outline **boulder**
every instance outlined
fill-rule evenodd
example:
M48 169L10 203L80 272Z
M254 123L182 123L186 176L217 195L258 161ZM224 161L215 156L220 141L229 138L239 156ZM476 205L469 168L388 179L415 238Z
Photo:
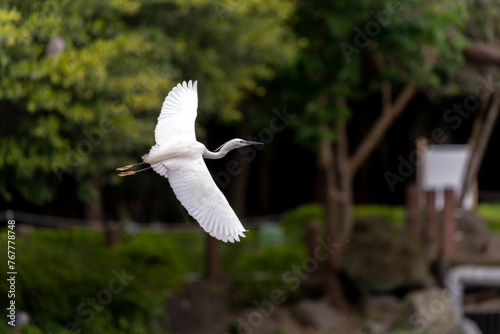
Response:
M500 236L496 234L492 234L488 231L488 227L485 221L476 214L472 212L465 212L463 216L458 219L459 225L457 228L461 236L457 241L457 255L470 257L479 256L481 261L486 261L493 264L498 263L500 259Z
M298 323L294 318L292 314L289 309L283 308L278 308L276 312L280 323L280 331L278 331L278 333L283 332L283 333L292 334L302 334L304 333L301 327Z
M441 289L434 287L409 293L404 299L396 314L393 329L400 329L405 330L409 333L427 333L431 334L452 333L456 327L456 320L454 314L452 299Z
M305 299L298 302L291 308L291 314L297 322L301 324L302 328L301 333L327 334L334 333L339 333L360 334L364 333L361 327L361 321L357 315L349 313L343 313L332 307L330 303L326 299L318 300L309 300ZM287 329L284 333L290 333Z
M236 317L234 325L238 334L273 334L281 331L290 334L302 334L302 329L287 308L278 306L270 311L257 308L248 309L244 311Z
M412 234L406 230L393 228L385 216L372 216L357 221L350 243L346 249L343 264L343 270L358 289L367 294L389 292L397 289L427 287L432 286L435 282L429 270L429 263L423 252L418 235Z
M235 319L233 332L240 334L274 334L278 333L297 334L304 334L308 333L315 334L345 333L354 334L361 334L365 332L360 328L361 319L354 315L347 315L342 313L330 305L327 300L314 300L304 299L291 306L277 306L271 309L257 308L247 309L239 315Z
M467 255L476 254L483 254L487 251L489 243L489 236L485 234L470 234L470 235L463 233L461 238L456 242L456 246L457 254L459 255L463 254Z
M229 319L224 299L213 287L210 283L203 281L199 281L188 284L183 291L168 298L166 304L168 314L170 321L170 327L173 332L185 334L200 334L223 333L228 330Z
M394 322L397 309L399 308L400 302L398 298L392 295L381 295L379 296L371 296L364 298L363 302L364 324L369 333L378 334L383 334L388 333Z
M488 234L489 230L488 225L484 219L480 217L477 213L469 211L464 211L461 216L457 218L457 230L461 231L467 234Z
M316 301L304 299L295 304L292 310L292 314L297 321L305 327L311 327L322 332L328 332L338 330L344 325L345 318L339 311L335 309L325 300Z
M486 253L491 255L497 258L498 259L500 259L500 235L496 234L489 236L488 241L486 247Z
M274 333L279 330L281 325L277 316L274 309L272 312L268 312L265 310L255 308L251 308L244 311L236 317L235 321L235 325L237 329L237 333L242 334L270 334Z

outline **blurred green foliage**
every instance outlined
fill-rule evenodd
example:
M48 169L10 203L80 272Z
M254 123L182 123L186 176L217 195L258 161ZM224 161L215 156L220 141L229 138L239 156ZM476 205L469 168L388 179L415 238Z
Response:
M343 0L329 2L301 1L297 9L294 31L297 35L300 52L293 66L283 68L278 73L275 85L281 92L272 102L273 106L289 105L292 113L298 115L291 122L296 130L298 142L316 151L318 139L325 136L336 139L335 126L339 120L349 120L354 110L375 97L379 97L383 81L393 84L392 101L406 84L413 84L423 88L432 87L441 93L458 93L458 87L449 75L463 66L462 50L467 46L464 32L468 14L466 2L421 0L405 1L373 0ZM338 103L338 97L345 98L348 103L344 106ZM325 132L318 124L327 124L330 130ZM380 109L378 102L373 112L378 113Z
M113 249L105 247L105 237L102 232L71 230L31 230L26 240L18 236L16 243L16 268L18 272L16 284L16 308L30 313L31 323L22 333L65 333L63 327L73 322L86 333L163 333L168 319L164 305L165 298L185 284L186 275L201 274L204 270L204 261L206 234L200 230L173 231L168 233L142 232L134 236L122 234L120 243ZM318 221L320 228L324 228L324 211L322 206L317 204L305 204L286 213L281 224L285 232L282 244L269 245L259 240L259 228L250 228L241 243L218 243L220 258L220 272L227 300L233 309L245 308L270 299L273 291L278 290L288 300L299 297L304 293L297 287L298 277L311 274L305 262L308 257L306 226L312 220ZM123 269L127 275L134 276L119 293L113 293L111 302L95 312L92 321L88 312L82 315L82 311L93 310L87 304L87 298L98 298L101 290L110 288L110 282L115 276L113 270L121 273ZM404 212L402 206L384 206L368 205L354 207L355 217L384 213L395 226L404 226ZM500 208L497 204L481 203L477 212L489 221L491 227L497 226ZM0 295L7 295L6 285L0 285ZM0 258L6 258L6 248L0 248ZM5 308L7 299L0 299L0 307ZM325 263L318 262L318 270L323 270ZM320 231L320 237L324 239L327 233Z
M315 219L319 224L321 229L324 225L324 211L322 206L317 204L304 204L285 213L280 225L284 232L280 244L270 244L261 238L260 229L251 229L247 232L242 244L235 246L231 244L221 244L221 262L222 274L228 278L229 285L226 292L230 303L236 307L245 307L252 306L254 301L258 302L268 300L274 290L278 290L287 298L292 298L301 293L295 288L296 270L299 270L300 274L309 275L303 267L303 261L308 257L307 242L307 224Z
M401 227L405 226L406 218L406 210L404 206L394 205L385 205L372 204L368 205L358 205L354 206L354 216L357 218L370 215L385 215L393 225L397 227ZM475 211L485 220L489 227L490 231L496 233L500 232L500 203L492 203L482 202L484 203L479 203Z
M324 227L325 215L325 211L323 205L312 203L306 203L286 212L284 218L283 224L287 235L291 238L294 238L296 234L301 235L306 228L308 223L314 223L318 224L320 228Z
M379 205L377 204L369 204L365 205L358 205L354 206L353 213L355 218L360 218L364 216L377 215L382 215L387 217L389 221L395 226L399 227L403 227L405 225L406 217L406 210L404 206Z
M50 0L44 1L0 0L0 17L0 144L3 148L0 152L0 196L9 201L17 192L28 202L44 204L55 196L60 182L66 179L75 180L80 201L89 202L96 197L99 186L117 183L119 178L106 172L148 149L154 143L153 131L163 99L174 84L183 80L199 80L199 133L203 136L203 125L210 116L227 123L240 119L241 114L236 108L248 94L262 95L266 92L256 81L273 77L272 64L285 63L293 57L296 45L286 23L294 8L293 3L282 0L264 1L256 0L233 3L210 0L128 0L88 1ZM59 52L51 54L45 51L54 42L59 43Z
M31 230L26 240L18 236L16 243L16 263L17 271L16 292L17 310L27 311L31 318L30 326L23 333L36 333L36 327L44 333L64 333L63 327L73 322L86 333L160 333L154 329L164 326L158 323L159 319L169 319L163 306L164 300L173 291L184 285L186 274L203 273L206 234L201 231L175 231L168 233L143 232L134 236L122 234L120 243L113 249L105 247L105 237L102 232L75 230ZM321 217L322 208L317 205L307 205L286 214L283 224L285 234L281 244L272 245L264 244L258 238L259 228L252 228L240 244L219 243L221 277L228 284L225 290L229 303L235 307L245 307L253 302L268 299L273 289L279 289L287 297L297 295L295 267L304 272L303 261L307 258L306 227L310 219ZM93 309L87 303L87 298L97 299L103 289L111 290L110 282L115 276L112 270L134 276L120 293L112 294L111 302L95 313L91 320L88 311ZM0 294L7 295L6 285L0 285ZM0 250L0 257L6 258L6 247ZM0 307L6 307L5 301L1 300Z
M228 279L228 285L225 292L229 303L234 307L241 308L252 306L254 301L269 300L272 290L279 290L286 297L294 296L299 292L289 283L285 280L283 275L288 271L292 271L294 267L300 268L303 260L307 257L307 249L305 241L305 229L301 239L286 239L282 245L263 245L259 243L256 231L248 231L244 247L235 247L231 245L221 245L221 274Z
M495 232L500 233L500 203L490 203L485 202L479 203L476 210L479 215L485 219L489 226L490 230Z
M16 277L16 309L28 312L32 324L40 327L43 333L64 333L64 326L75 326L87 333L154 333L158 315L164 314L162 303L167 294L182 285L184 275L193 268L196 261L189 252L185 253L177 251L185 247L185 238L172 234L142 233L132 238L124 235L121 243L115 248L111 250L106 247L103 233L93 231L37 230L31 232L26 241L19 237L16 241L16 269L19 274ZM106 302L93 307L89 298L95 301L103 300ZM190 235L189 242L196 242L200 235ZM2 296L7 294L6 285L0 285ZM7 306L2 298L2 308ZM2 258L6 258L6 254L1 254Z

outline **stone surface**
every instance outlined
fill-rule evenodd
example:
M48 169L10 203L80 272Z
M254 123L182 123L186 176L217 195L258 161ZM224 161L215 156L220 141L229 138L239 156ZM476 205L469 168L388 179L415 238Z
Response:
M304 334L303 330L301 327L294 318L290 311L288 309L284 308L278 308L277 313L280 324L279 330L283 333L292 334Z
M475 213L471 212L465 212L463 217L458 219L459 224L457 228L459 232L460 237L457 241L457 255L470 258L479 257L480 261L494 264L500 262L500 236L496 234L492 234L488 231L488 227L485 221Z
M182 292L174 295L167 299L167 312L169 317L171 330L176 333L189 334L198 334L225 333L228 329L229 320L224 299L213 287L210 283L203 281L199 281L187 285Z
M489 230L488 226L485 220L478 215L478 213L465 211L461 216L457 218L457 230L462 231L468 234L488 234Z
M500 259L500 235L496 234L489 236L488 241L486 247L486 253L494 256L498 256L498 259Z
M418 236L402 229L393 228L385 216L372 216L356 221L354 232L349 245L346 249L343 265L343 269L352 282L365 294L394 291L396 289L425 287L432 286L435 282L429 270L429 264L422 249Z
M396 313L393 329L400 329L408 331L410 333L430 333L428 334L452 333L452 329L456 327L452 301L444 291L436 287L432 287L410 293L405 297L401 305Z
M365 333L361 327L361 321L359 317L355 315L346 315L333 308L326 300L313 300L308 299L299 301L295 304L290 306L277 306L274 308L257 308L247 309L236 317L233 324L234 332L240 334L275 334L279 333L294 334L325 334L338 333L361 334Z
M337 330L343 326L345 320L343 315L335 309L325 300L318 301L305 299L307 300L302 300L295 304L292 310L292 314L299 323L305 327L311 327L317 330L324 332Z
M244 310L235 320L235 324L237 328L237 333L246 334L270 334L274 333L279 330L281 325L279 319L274 311L270 312L263 311L256 308Z
M279 331L289 334L303 334L302 328L294 318L288 309L283 307L277 307L271 310L266 310L255 308L245 310L241 314L237 316L234 322L234 325L238 334L273 334L281 332Z
M386 334L393 325L397 309L399 308L400 302L398 298L392 295L381 295L379 296L370 296L365 298L363 302L364 326L368 331L369 333L378 334Z
M489 236L485 234L466 234L464 233L460 239L456 243L457 255L464 254L468 255L475 254L482 254L486 253L488 248L489 242Z

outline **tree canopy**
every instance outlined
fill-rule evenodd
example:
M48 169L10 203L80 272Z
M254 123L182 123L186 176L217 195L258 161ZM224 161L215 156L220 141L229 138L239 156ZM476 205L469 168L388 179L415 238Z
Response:
M153 144L153 131L163 98L178 81L191 79L200 81L199 132L203 138L203 123L210 116L227 123L241 118L237 106L249 94L266 94L257 80L273 77L272 64L287 62L293 57L296 48L294 39L287 26L287 19L295 8L288 1L246 1L234 6L231 2L156 0L70 1L66 0L30 1L2 1L0 8L0 117L1 139L0 167L3 171L0 180L1 196L8 201L17 192L27 201L40 204L53 199L60 182L70 179L77 181L77 191L81 200L88 201L96 196L99 185L117 182L117 178L106 172L136 154L140 154Z

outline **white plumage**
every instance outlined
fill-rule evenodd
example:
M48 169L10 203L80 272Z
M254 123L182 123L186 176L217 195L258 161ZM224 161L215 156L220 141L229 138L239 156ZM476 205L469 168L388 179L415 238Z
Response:
M159 116L157 125L155 129L155 140L158 145L162 145L170 142L189 141L196 141L195 132L195 121L197 114L198 101L197 92L197 80L193 84L190 80L189 83L184 82L173 88L165 99Z
M197 90L197 81L179 84L170 91L163 104L155 131L155 137L156 143L147 155L143 156L143 163L123 167L117 169L123 171L144 163L149 163L151 167L136 171L122 172L120 176L130 175L151 168L159 174L167 178L177 198L192 217L196 219L204 230L214 237L225 242L239 241L239 236L244 237L245 229L210 175L203 158L216 159L224 157L230 150L240 147L251 145L262 145L262 143L247 141L240 139L234 139L227 142L219 148L217 152L209 152L204 145L196 141L194 124L196 119L198 103Z

